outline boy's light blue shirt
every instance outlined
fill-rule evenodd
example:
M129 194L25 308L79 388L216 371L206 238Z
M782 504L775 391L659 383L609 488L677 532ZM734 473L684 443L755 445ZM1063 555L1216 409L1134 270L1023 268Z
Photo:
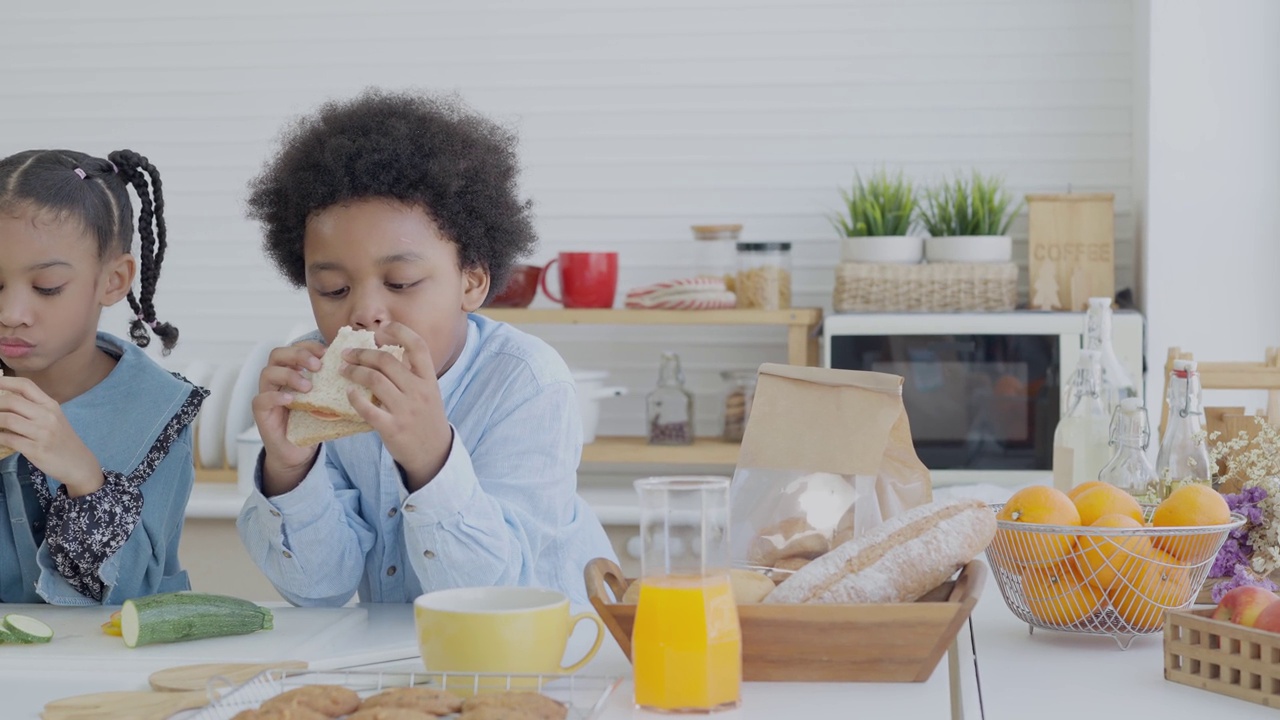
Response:
M267 499L261 492L262 456L255 473L255 486L236 523L248 552L281 594L293 604L305 606L343 605L356 593L363 602L411 602L423 592L466 586L518 585L554 588L566 593L575 607L587 607L583 567L594 557L617 558L597 517L575 490L583 434L573 378L561 357L541 339L480 315L470 315L465 349L438 382L454 436L450 454L441 472L418 492L408 493L392 458L375 431L323 443L311 471L293 491Z

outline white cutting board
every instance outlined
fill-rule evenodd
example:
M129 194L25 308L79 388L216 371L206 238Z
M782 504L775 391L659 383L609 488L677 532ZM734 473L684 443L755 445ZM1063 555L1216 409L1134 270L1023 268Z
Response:
M3 605L0 612L30 615L51 626L55 639L43 645L0 645L0 675L7 668L31 670L43 665L52 670L88 670L107 668L119 671L150 671L180 665L217 662L262 662L282 660L300 660L329 669L418 657L411 604L398 604L335 608L270 607L274 615L274 629L245 635L127 648L121 638L105 635L100 627L118 607L102 606L75 608L40 605Z

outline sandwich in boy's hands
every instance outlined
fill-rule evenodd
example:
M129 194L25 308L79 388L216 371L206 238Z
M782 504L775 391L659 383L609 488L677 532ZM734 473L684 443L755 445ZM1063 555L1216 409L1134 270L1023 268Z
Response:
M312 384L309 391L294 394L287 406L290 411L287 426L287 439L299 448L312 446L318 443L373 430L352 405L349 395L354 393L368 399L372 397L371 392L345 377L345 352L357 348L364 348L389 354L398 359L403 357L403 348L399 346L376 346L374 331L356 330L344 325L321 357L321 368L314 373L303 369L302 374Z
M384 446L401 467L410 491L420 488L436 475L447 459L453 435L445 411L430 350L425 340L406 325L392 321L377 328L377 340L382 344L376 348L356 348L343 350L341 375L358 385L347 389L347 398L356 413L378 433ZM385 352L389 347L404 348L402 359L392 352Z
M299 481L313 461L318 443L376 430L388 451L402 468L412 488L420 487L438 472L446 459L452 436L443 406L428 343L406 326L392 322L380 327L377 332L343 326L328 347L309 341L273 351L260 379L260 393L253 403L267 455L267 475L282 478L282 484Z

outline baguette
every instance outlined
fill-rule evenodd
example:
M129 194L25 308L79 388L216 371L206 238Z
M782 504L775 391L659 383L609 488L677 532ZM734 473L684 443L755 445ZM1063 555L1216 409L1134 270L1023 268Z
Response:
M907 603L915 601L944 582L985 549L994 537L996 529L995 515L987 505L973 498L935 502L913 508L888 520L860 537L849 541L803 567L784 581L764 599L763 603Z

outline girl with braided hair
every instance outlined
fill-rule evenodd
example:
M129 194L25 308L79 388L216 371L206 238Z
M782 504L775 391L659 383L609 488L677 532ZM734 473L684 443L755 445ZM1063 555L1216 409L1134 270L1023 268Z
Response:
M178 339L178 329L157 319L153 296L167 244L160 174L146 158L130 150L115 151L104 159L66 150L33 150L0 159L0 371L0 567L0 603L119 604L132 597L191 588L186 572L179 566L178 547L185 507L194 481L191 423L209 392L162 368L143 352L154 333L167 353ZM97 329L102 309L126 299L135 313L128 332L132 343ZM140 254L133 255L134 214L128 187L138 194Z

